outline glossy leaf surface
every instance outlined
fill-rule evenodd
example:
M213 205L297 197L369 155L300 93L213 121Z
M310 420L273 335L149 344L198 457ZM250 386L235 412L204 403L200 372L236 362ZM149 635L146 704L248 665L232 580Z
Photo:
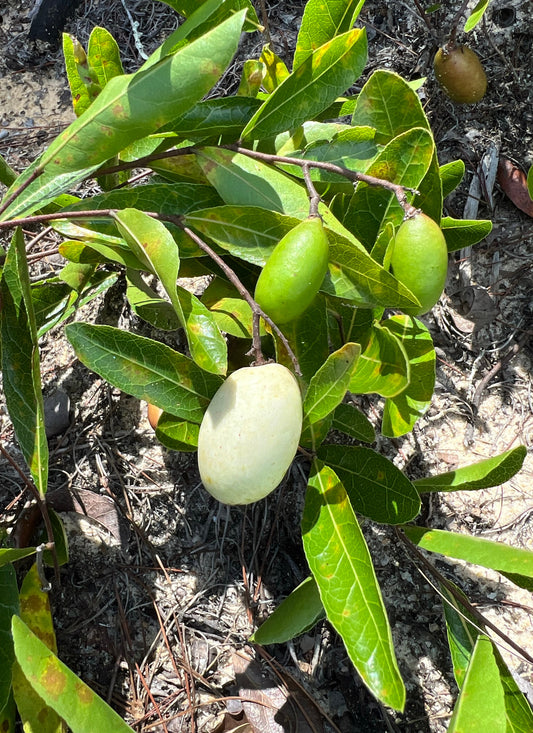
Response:
M28 627L52 652L57 653L57 648L48 595L41 587L41 581L35 563L25 576L20 591L20 616L22 620ZM66 727L56 712L46 704L29 683L17 662L13 669L13 691L18 710L24 725L24 730L30 733L64 733Z
M160 61L137 73L113 78L87 110L55 139L43 155L18 178L9 191L8 195L17 191L41 170L41 175L27 186L1 216L5 219L27 214L51 200L93 171L102 163L115 155L132 142L154 131L189 109L207 93L223 72L236 50L244 18L243 12L239 12L192 43L183 46L173 54L163 57Z
M423 527L407 526L402 529L410 540L414 542L417 546L426 550L487 567L503 573L533 578L533 552L501 543L477 537L440 530L427 529Z
M309 0L306 4L299 31L293 61L294 70L313 52L318 48L335 37L348 31L353 27L365 0L331 0L326 4L321 0Z
M251 641L262 645L286 642L303 633L313 628L318 621L326 615L324 610L317 584L313 576L309 576L289 594L251 637Z
M362 352L355 370L351 378L349 388L352 393L361 394L377 393L385 397L393 397L403 392L409 384L410 376L410 368L409 361L401 340L390 330L378 323L373 323L369 338Z
M501 680L492 642L487 636L480 634L477 638L462 687L448 729L449 733L476 733L481 730L486 730L492 733L505 733L507 729L503 686Z
M375 439L375 432L373 426L365 415L352 404L346 403L340 403L335 410L332 428L363 442L372 443Z
M365 30L353 29L326 42L304 60L272 93L252 118L242 133L242 140L255 140L288 130L319 114L356 81L363 69L367 58L367 40Z
M436 357L432 339L428 330L422 322L404 315L391 317L384 322L384 327L398 338L407 356L409 367L409 383L403 391L387 400L383 411L382 434L389 437L398 437L411 431L417 421L426 411L430 405L435 383L435 369Z
M411 483L398 468L386 458L367 447L324 444L318 450L318 458L332 468L339 477L343 484L355 511L381 523L396 524L406 521L403 517L415 518L420 510L420 500L416 491Z
M46 493L48 478L48 445L45 432L43 399L41 387L39 354L36 325L23 234L18 228L13 237L6 258L0 282L0 323L3 388L7 407L22 453L41 497Z
M315 461L310 475L302 523L302 534L306 557L318 587L327 618L341 636L351 659L364 682L379 700L397 710L402 710L405 702L405 689L400 676L394 652L391 632L369 552L346 491L339 479L331 468Z
M499 455L445 473L416 480L412 482L419 492L478 490L498 486L511 478L521 469L527 453L526 446L519 446Z
M121 390L188 421L200 423L209 401L222 383L222 379L201 369L190 359L161 343L111 327L78 322L66 326L65 332L80 361Z
M131 729L115 711L111 708L54 655L42 641L34 634L22 620L14 615L12 623L12 630L17 660L24 674L39 697L59 714L76 733L92 733L96 730L118 733L131 733Z

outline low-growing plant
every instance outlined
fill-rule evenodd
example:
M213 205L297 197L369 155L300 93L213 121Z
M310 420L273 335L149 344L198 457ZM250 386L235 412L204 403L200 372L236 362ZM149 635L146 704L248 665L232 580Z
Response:
M373 71L355 96L349 91L366 67L366 30L355 26L364 1L328 2L328 16L322 13L323 0L307 2L290 70L269 48L244 64L240 86L233 96L205 98L233 59L243 29L253 33L259 23L248 0L206 0L134 74L124 75L117 46L107 30L95 27L86 52L75 39L64 36L66 67L77 117L20 176L3 166L2 181L10 186L1 205L0 228L15 228L0 279L2 366L7 407L32 479L27 481L44 516L49 551L62 536L46 505L48 457L39 366L39 339L60 323L79 360L113 385L161 410L155 436L171 450L196 451L203 432L209 442L220 428L229 450L211 454L204 439L199 467L217 498L236 504L258 497L226 482L232 471L253 484L262 461L284 471L290 458L272 440L262 456L260 400L266 377L246 385L243 394L250 413L235 423L233 392L242 388L242 371L228 376L228 339L245 343L254 364L245 370L267 370L266 342L291 383L296 377L301 395L287 406L289 434L304 416L299 444L310 465L301 529L310 574L252 636L259 645L283 642L312 627L324 615L340 636L360 677L379 700L397 711L404 708L405 696L384 603L358 515L396 528L397 542L495 569L520 586L531 587L533 553L482 539L416 525L424 493L483 489L506 481L520 469L526 453L524 446L453 472L413 480L373 448L375 429L355 404L354 395L375 394L384 398L381 434L394 439L409 432L431 404L435 379L435 351L427 326L412 314L424 312L437 300L444 283L442 258L428 299L421 267L412 279L395 276L408 252L411 222L429 222L431 246L452 252L480 241L492 229L489 220L464 221L443 215L443 200L461 181L465 167L460 160L440 166L430 126L413 84L388 70ZM124 722L56 658L49 610L36 564L18 591L12 562L42 549L2 548L3 655L0 679L0 710L8 726L14 721L14 699L29 726L46 712L60 731L64 720L75 732L128 729ZM456 588L425 561L441 588L454 671L460 691L450 730L532 730L533 714L485 629L497 633ZM71 320L79 307L107 290L122 276L131 310L158 330L184 329L187 354L124 329ZM22 225L50 225L65 238L58 250L67 262L58 276L31 284ZM198 298L176 280L207 275L210 283ZM96 177L103 192L81 199L72 192L83 180ZM303 228L306 249L303 258L292 250ZM130 173L139 167L156 175L139 183ZM314 266L315 250L327 257L327 269ZM291 298L293 286L301 295L303 308ZM38 604L27 603L28 592L40 597ZM259 493L275 489L276 479Z

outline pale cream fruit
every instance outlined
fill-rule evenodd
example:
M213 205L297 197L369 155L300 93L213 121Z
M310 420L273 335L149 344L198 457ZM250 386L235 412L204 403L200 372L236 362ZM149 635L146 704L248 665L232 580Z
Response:
M201 479L206 489L219 501L228 504L248 504L262 499L278 486L296 454L302 427L302 399L297 380L285 366L275 363L253 367L241 368L231 374L213 397L204 416L199 432L198 447L198 463Z

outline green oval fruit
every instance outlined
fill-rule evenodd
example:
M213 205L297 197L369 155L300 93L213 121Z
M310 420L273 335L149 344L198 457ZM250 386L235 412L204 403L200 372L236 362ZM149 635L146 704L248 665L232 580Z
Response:
M244 367L230 375L216 393L208 406L200 427L198 442L198 463L201 479L206 489L218 500L227 504L248 504L262 499L278 486L296 454L302 427L302 399L297 380L285 366L275 363L254 367Z
M422 315L431 309L437 302L444 288L447 274L448 256L446 241L440 228L435 221L422 212L403 222L396 233L391 261L393 272L396 278L407 287L417 297L421 304L420 308L404 308L404 312L409 315Z
M487 80L485 72L477 55L469 47L462 45L449 51L443 48L438 49L434 59L434 69L437 80L452 100L459 103L472 104L482 99L485 94L487 86Z
M320 217L309 217L287 233L276 246L266 263L257 281L254 298L263 311L277 324L284 324L296 319L309 307L317 294L327 271L329 252L328 241Z

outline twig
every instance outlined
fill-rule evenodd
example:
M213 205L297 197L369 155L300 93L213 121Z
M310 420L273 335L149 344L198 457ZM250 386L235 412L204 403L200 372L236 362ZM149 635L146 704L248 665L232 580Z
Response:
M420 16L426 25L432 37L436 36L435 35L434 30L427 14L422 7L419 0L413 0L416 7Z
M266 363L261 347L260 339L259 318L263 318L277 334L282 342L292 362L297 374L301 375L299 363L286 337L274 322L259 306L239 279L235 273L217 253L194 232L183 224L180 217L165 215L160 219L176 224L220 267L242 297L248 304L252 311L253 350L255 354L255 363L260 364Z
M477 416L483 392L493 378L520 350L528 337L526 334L522 334L518 341L511 347L485 375L478 384L471 401L472 413L472 420L468 425L465 431L464 444L467 447L471 446L474 442L473 436L475 427L475 420Z
M393 183L387 180L348 169L330 162L309 160L266 153L242 147L236 144L220 146L223 148L234 151L255 159L274 164L279 163L304 167L320 169L344 177L353 182L362 182L374 187L381 187L394 193L400 205L409 216L417 210L407 201L406 192L418 194L417 190L412 188Z

